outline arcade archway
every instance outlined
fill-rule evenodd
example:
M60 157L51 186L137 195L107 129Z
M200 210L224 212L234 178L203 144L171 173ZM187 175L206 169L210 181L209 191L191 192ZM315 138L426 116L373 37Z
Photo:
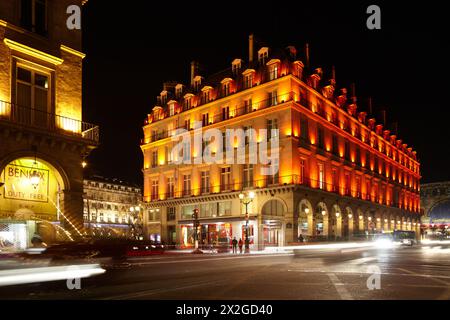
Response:
M22 249L34 245L34 246L59 240L67 240L71 236L59 224L62 213L60 205L62 191L68 188L64 172L43 159L31 156L26 156L12 160L3 165L0 176L0 181L4 184L0 190L0 244L3 248Z

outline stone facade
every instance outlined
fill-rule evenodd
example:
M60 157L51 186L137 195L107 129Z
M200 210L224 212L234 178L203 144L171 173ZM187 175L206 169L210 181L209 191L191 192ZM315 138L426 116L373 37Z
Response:
M235 58L228 69L205 78L199 73L197 63L191 63L191 84L166 83L143 127L144 137L141 147L144 157L144 200L150 210L159 210L161 216L153 217L148 226L154 232L160 232L165 241L183 246L192 244L193 209L199 209L200 226L198 231L201 240L209 244L217 241L225 244L234 237L241 238L248 232L253 247L276 246L296 242L300 234L312 240L328 240L349 239L373 233L398 229L419 230L420 206L419 200L420 176L420 165L415 151L363 111L358 111L355 95L348 97L345 87L338 93L333 75L325 82L323 69L306 70L295 48L291 46L283 50L261 47L257 52L257 58L249 56L249 63ZM201 134L208 129L219 130L218 138L209 141L210 149L215 155L221 149L232 152L243 148L245 152L245 163L207 163L202 161L202 151L195 146L178 153L174 148L180 141L180 129L192 141L199 130L197 124L202 123ZM268 167L260 161L250 166L249 157L262 149L279 152L279 171L271 175L264 175L261 170ZM256 130L251 135L230 140L223 136L227 129ZM239 194L252 192L256 195L248 207L248 218ZM277 130L271 137L278 140L278 147L262 135L260 129ZM228 142L226 148L217 141ZM251 39L249 52L254 52ZM257 144L257 149L252 149L252 143Z
M92 149L98 145L99 135L98 127L82 121L82 62L84 55L81 51L81 30L68 30L66 26L66 8L70 5L82 5L82 0L46 0L46 29L37 31L23 24L21 1L15 0L5 0L0 2L0 134L2 143L0 145L0 173L12 161L19 159L31 159L54 172L57 177L60 190L56 196L52 195L50 201L58 202L55 206L56 212L51 212L55 217L59 217L62 227L71 232L72 236L79 236L83 229L83 173L82 162ZM4 207L0 219L16 219L16 212L12 212ZM25 207L30 209L34 215L33 208L38 207L29 202ZM20 77L21 70L26 73L25 80ZM22 207L19 202L14 202L14 207ZM39 13L31 12L31 17ZM31 80L26 80L29 74Z
M84 180L83 186L84 192L84 223L87 233L95 237L116 237L136 238L142 232L141 203L141 189L137 186L131 185L117 179L109 179L98 176L93 176Z

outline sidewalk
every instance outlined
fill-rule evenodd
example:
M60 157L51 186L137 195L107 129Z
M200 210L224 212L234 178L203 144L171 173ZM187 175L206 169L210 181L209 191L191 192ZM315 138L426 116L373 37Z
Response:
M351 242L316 242L292 244L287 246L279 247L267 247L261 250L254 249L250 249L250 254L262 255L267 254L290 254L294 253L294 250L324 249L342 249L360 247L369 247L374 245L374 243L370 241L355 241ZM233 254L231 248L230 248L229 252L222 252L218 253L213 250L205 249L204 251L202 248L203 253L208 255L242 255L239 253ZM169 250L165 251L165 254L189 254L195 249L191 248L184 249L177 249Z

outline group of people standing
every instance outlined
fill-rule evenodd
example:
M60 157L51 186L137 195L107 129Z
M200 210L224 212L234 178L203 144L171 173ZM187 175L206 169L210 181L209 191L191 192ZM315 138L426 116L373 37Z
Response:
M238 241L235 236L232 241L232 244L233 254L236 254L237 252L237 247L239 247L239 253L242 254L243 252L243 247L244 243L240 237L239 241Z

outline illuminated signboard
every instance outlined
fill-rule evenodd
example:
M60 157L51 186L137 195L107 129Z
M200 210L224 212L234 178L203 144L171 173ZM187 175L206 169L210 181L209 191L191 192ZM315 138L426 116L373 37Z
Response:
M49 188L49 170L47 169L9 163L4 170L4 190L3 194L5 199L19 200L24 201L42 202L46 203L48 202ZM37 184L33 184L31 178L34 174L39 178Z

